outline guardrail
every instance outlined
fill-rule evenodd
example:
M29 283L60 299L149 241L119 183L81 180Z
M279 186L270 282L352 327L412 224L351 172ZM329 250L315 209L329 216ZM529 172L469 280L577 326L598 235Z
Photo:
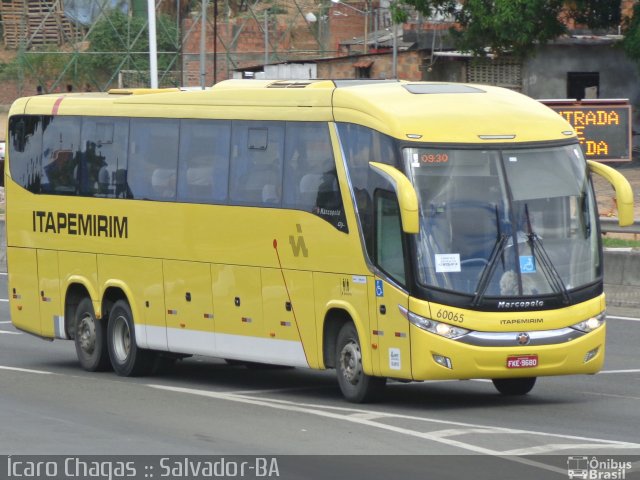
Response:
M640 220L636 219L633 225L622 227L618 226L618 219L614 217L600 217L599 222L600 220L601 229L602 233L625 233L629 234L640 235Z

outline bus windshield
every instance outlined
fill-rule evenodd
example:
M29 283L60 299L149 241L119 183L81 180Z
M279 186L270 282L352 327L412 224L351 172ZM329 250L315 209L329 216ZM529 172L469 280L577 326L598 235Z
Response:
M420 230L415 246L417 280L421 285L473 295L478 305L485 296L514 297L553 294L567 295L568 291L593 282L600 276L599 242L597 232L596 208L585 161L578 145L541 148L477 149L404 148L403 155L406 171L417 191L420 205Z

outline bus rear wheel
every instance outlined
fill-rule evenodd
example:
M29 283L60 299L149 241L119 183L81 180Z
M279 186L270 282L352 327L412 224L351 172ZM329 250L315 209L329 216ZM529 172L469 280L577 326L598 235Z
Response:
M335 362L339 386L344 397L349 401L355 403L362 403L376 400L381 394L386 383L386 378L374 377L368 375L363 371L361 349L357 332L353 323L346 323L338 333L336 347L336 360Z
M110 366L107 345L107 335L106 322L103 320L97 320L95 314L92 302L90 298L83 298L78 305L75 314L75 328L74 341L77 355L79 362L83 369L90 371L101 371L108 370Z
M536 377L528 377L524 378L496 379L492 380L495 387L502 395L515 396L524 395L530 392L536 383Z
M135 330L132 313L129 304L123 300L118 300L114 304L110 312L107 332L109 355L112 367L116 373L121 376L138 376L151 373L154 363L154 352L139 348L136 343L135 334Z

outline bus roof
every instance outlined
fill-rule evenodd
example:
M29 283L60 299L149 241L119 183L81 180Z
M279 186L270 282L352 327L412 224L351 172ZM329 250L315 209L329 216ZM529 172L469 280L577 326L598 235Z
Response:
M227 80L207 89L118 89L105 93L54 94L19 99L13 105L10 114L108 115L122 116L310 121L332 121L356 123L372 128L402 140L444 143L516 143L560 140L575 137L572 127L554 111L527 96L502 88L475 84L362 80Z

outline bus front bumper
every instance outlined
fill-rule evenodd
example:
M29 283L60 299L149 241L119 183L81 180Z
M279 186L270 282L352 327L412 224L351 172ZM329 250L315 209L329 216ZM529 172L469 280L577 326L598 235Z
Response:
M493 378L508 378L597 373L602 367L604 361L606 324L595 330L570 341L548 345L517 345L516 340L517 332L513 332L514 346L484 346L472 345L456 340L448 339L421 329L412 324L410 328L412 367L413 380Z

